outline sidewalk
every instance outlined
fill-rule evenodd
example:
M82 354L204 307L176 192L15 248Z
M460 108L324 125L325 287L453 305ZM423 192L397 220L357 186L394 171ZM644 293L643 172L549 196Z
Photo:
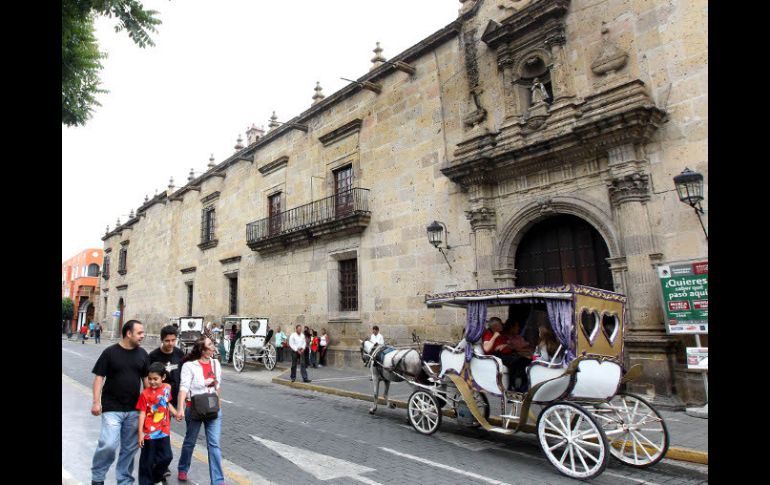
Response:
M308 375L312 382L308 384L301 382L298 369L297 382L290 382L290 371L286 370L279 376L273 379L274 383L292 387L359 399L371 402L373 393L372 383L369 379L370 371L364 368L362 363L361 368L336 368L332 367L308 368ZM708 420L689 416L684 412L657 410L664 418L669 434L670 445L666 458L703 464L708 464ZM400 408L406 408L406 402L413 391L412 387L405 382L391 383L389 395L390 401ZM382 397L384 390L384 384L380 384L380 402L384 404Z

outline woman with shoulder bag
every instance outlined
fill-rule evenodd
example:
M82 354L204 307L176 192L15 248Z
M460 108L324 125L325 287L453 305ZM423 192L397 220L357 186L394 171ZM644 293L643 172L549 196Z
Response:
M185 418L186 432L178 465L178 481L187 481L187 474L190 468L192 455L201 425L205 427L211 485L224 485L221 451L219 443L221 432L221 411L219 405L221 374L221 364L213 358L215 349L214 344L210 338L202 336L195 342L191 351L182 361L182 365L178 403L185 403L177 406L177 419Z

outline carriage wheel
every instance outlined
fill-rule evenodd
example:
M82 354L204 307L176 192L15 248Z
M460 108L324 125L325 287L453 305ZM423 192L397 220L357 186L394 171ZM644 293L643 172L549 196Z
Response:
M611 444L610 453L617 459L625 464L633 467L642 468L654 465L664 457L670 444L666 425L660 414L646 401L640 397L629 393L621 392L616 395L606 404L597 405L594 410L594 415L600 423Z
M590 479L602 473L607 465L609 458L607 439L602 429L592 415L579 405L563 402L556 404L552 404L545 408L538 418L537 427L537 432L540 444L546 456L553 466L561 473L569 477L579 479Z
M273 370L276 364L276 350L273 345L268 343L265 347L262 359L266 369L269 370Z
M243 370L245 361L245 354L246 350L243 344L241 339L238 339L235 344L233 351L233 364L236 371L240 373Z
M409 421L413 428L420 433L426 435L432 434L437 430L441 423L442 416L436 398L430 394L421 390L413 392L408 401L408 413Z

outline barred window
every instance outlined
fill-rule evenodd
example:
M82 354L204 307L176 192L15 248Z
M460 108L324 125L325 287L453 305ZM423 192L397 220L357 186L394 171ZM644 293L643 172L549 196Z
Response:
M108 280L110 275L109 276L110 264L110 255L109 257L108 255L104 257L102 275L103 279Z
M215 228L215 210L213 206L209 206L202 210L201 233L201 243L207 243L213 241L215 238L214 230Z
M128 248L124 247L120 249L119 258L119 264L118 273L123 274L127 273L127 249Z
M357 259L339 260L340 278L340 311L358 311L357 300L357 295L358 291L357 284Z
M238 311L238 301L237 296L238 284L238 280L237 276L229 277L229 315L237 315Z

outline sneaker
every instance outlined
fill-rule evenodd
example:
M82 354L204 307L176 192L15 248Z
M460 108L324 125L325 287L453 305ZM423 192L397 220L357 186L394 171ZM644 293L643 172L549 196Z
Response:
M187 472L181 471L179 471L178 474L178 480L181 481L187 481Z
M291 379L292 384L294 382L295 382L296 379Z
M104 481L93 481L92 479L92 485L104 485Z
M313 382L309 379L304 379L303 382L308 383Z

